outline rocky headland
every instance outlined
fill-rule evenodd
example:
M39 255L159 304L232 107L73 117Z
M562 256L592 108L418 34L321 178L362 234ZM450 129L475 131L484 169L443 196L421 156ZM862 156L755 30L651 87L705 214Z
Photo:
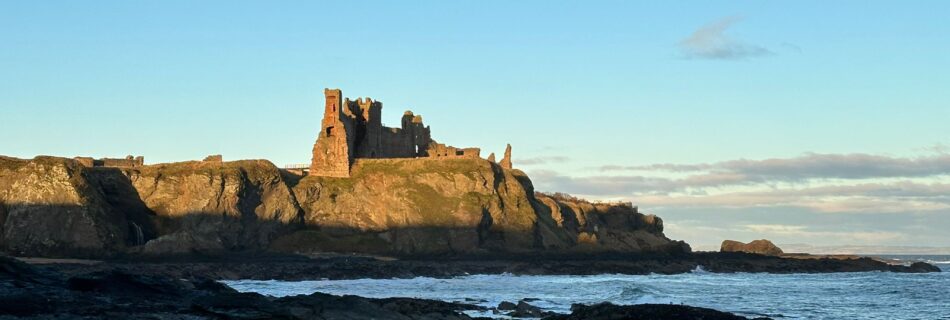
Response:
M151 165L132 168L90 168L68 158L38 157L28 160L5 157L0 159L0 246L5 252L20 256L71 258L106 258L123 256L174 255L211 255L232 252L261 251L300 254L335 252L402 256L425 255L511 254L541 252L586 253L599 252L654 253L689 253L687 244L669 239L662 234L662 219L641 213L628 204L597 204L567 197L537 194L525 173L481 159L390 159L358 160L354 165L351 178L296 176L263 160L225 162L203 161Z
M692 253L686 243L669 239L663 233L663 219L642 213L629 203L593 203L565 195L537 193L525 173L482 159L357 159L349 177L299 176L263 160L223 162L219 159L118 168L84 166L75 159L42 156L32 159L0 158L0 249L8 254L21 257L80 258L112 261L104 265L159 261L181 263L201 274L202 265L191 262L208 262L247 278L294 278L295 270L317 268L323 263L354 265L351 276L450 275L466 273L583 274L610 272L635 274L688 272L699 267L712 272L819 272L880 270L902 272L938 271L934 268L902 266L866 258L786 255L770 243L760 241L747 245L725 241L722 253ZM440 265L421 272L418 261L441 261ZM389 257L396 259L353 258L346 255ZM272 270L255 275L254 269ZM377 273L358 271L365 267Z

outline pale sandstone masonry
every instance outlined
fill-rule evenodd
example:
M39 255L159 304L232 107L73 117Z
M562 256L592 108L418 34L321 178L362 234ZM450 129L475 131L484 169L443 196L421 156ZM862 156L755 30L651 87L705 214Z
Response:
M113 158L107 158L95 159L91 157L78 157L72 158L75 160L81 165L85 167L101 167L124 168L136 168L144 165L144 157L140 156L134 157L130 155L123 159Z
M325 109L320 132L312 150L313 154L309 175L332 177L349 177L351 168L355 160L359 158L480 158L480 148L458 148L439 143L431 138L429 127L424 125L421 116L408 111L403 114L400 128L383 127L381 120L382 103L368 98L360 98L355 101L344 99L340 89L325 89Z

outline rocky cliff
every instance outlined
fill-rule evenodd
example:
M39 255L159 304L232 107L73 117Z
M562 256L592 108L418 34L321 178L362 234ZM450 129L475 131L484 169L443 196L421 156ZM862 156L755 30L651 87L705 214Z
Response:
M541 210L549 212L559 228L563 229L571 241L574 250L587 251L655 252L691 252L689 245L681 241L671 241L663 235L663 220L654 215L646 215L639 213L638 208L629 203L593 203L564 194L557 193L553 194L537 194L535 198L546 207Z
M106 252L120 251L144 237L143 232L145 217L135 216L136 212L123 212L112 207L107 196L90 177L90 173L73 160L50 157L40 157L30 160L0 157L0 247L13 254L56 257L65 256L96 256Z
M147 166L137 170L126 170L125 173L143 203L155 213L155 226L161 236L145 244L141 250L151 254L186 252L204 252L263 249L275 238L282 233L292 229L302 216L301 210L278 168L267 160L248 160L231 162L209 161L199 161Z
M361 159L354 162L350 178L296 177L263 160L226 162L200 161L155 165L124 169L83 167L71 159L40 157L30 160L0 158L0 248L18 255L51 256L99 256L120 253L166 254L183 253L205 253L269 249L292 253L351 252L408 255L499 253L619 251L624 252L688 252L686 243L669 241L662 233L662 219L638 213L635 207L622 204L596 204L564 196L536 194L527 175L483 159Z
M346 250L338 246L355 244L365 251L385 252L393 250L400 253L421 254L493 250L515 252L527 251L539 248L562 248L568 246L569 238L559 230L550 215L536 210L532 187L524 174L516 170L505 170L489 161L478 159L405 159L361 160L354 164L351 178L308 177L301 180L293 189L305 212L305 223L314 229L300 232L289 242L303 244L318 243L318 248L332 250ZM281 241L278 246L285 249L286 242Z

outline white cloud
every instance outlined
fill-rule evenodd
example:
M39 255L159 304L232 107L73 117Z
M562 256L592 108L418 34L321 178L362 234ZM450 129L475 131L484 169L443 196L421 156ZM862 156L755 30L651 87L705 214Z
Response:
M769 224L754 224L743 226L747 230L767 237L776 238L780 236L787 237L792 237L805 239L810 238L831 238L843 243L879 243L897 240L905 237L901 233L885 231L814 231L805 226L795 225Z
M743 177L749 182L774 181L801 181L807 179L826 178L857 179L891 177L918 177L945 174L950 174L950 154L945 153L913 158L905 158L856 153L852 154L829 154L807 153L799 157L756 160L741 159L712 163L688 164L674 164L666 163L641 166L622 166L612 165L599 167L603 171L616 171L620 170L639 171L702 172L718 175L729 174ZM933 147L935 151L940 149L940 145Z
M540 156L542 157L537 157L518 159L514 159L513 162L518 165L539 165L553 163L563 163L569 161L569 157L559 156Z
M799 157L756 160L741 159L711 163L687 164L672 164L668 163L634 166L613 165L601 167L602 175L575 177L560 175L552 171L531 172L536 185L540 190L555 190L594 198L631 200L645 207L710 207L733 208L766 207L798 207L820 212L929 212L950 210L950 154L940 153L917 157L896 157L866 154L827 154L807 153ZM607 175L608 171L622 175Z
M772 55L771 51L763 47L742 42L726 35L726 31L741 19L737 17L727 17L706 25L698 29L686 38L680 41L680 48L684 56L691 58L715 59L728 60L740 59L768 55Z

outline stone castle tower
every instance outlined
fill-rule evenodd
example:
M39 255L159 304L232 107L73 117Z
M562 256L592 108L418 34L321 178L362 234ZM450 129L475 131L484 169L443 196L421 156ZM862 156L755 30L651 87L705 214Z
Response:
M384 127L381 121L382 103L364 97L353 101L343 97L340 89L325 89L325 107L319 135L313 147L310 175L329 177L349 177L351 168L356 159L387 158L415 158L419 157L443 159L454 158L480 158L480 148L457 148L439 143L431 138L429 127L424 125L421 116L408 111L403 114L400 128ZM510 167L510 145L501 165Z
M353 139L352 128L346 125L347 115L344 111L341 89L325 89L325 110L321 125L322 129L313 147L313 155L310 170L311 175L335 177L348 177L350 165L353 158Z

